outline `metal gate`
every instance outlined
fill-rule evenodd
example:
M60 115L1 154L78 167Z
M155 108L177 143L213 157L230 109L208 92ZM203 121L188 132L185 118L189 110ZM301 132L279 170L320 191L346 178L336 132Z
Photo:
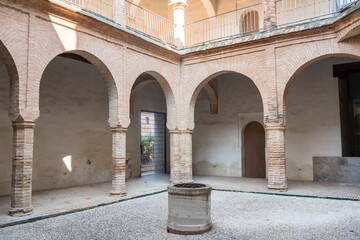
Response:
M146 111L141 111L141 175L146 175L160 173L165 173L166 165L166 114L162 113Z

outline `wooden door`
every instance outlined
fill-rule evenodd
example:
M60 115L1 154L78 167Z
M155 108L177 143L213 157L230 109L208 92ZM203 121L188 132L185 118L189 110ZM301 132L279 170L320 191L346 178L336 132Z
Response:
M245 159L244 163L245 167L245 177L254 178L266 178L265 155L265 132L263 127L260 123L256 122L250 122L246 127L244 133L244 147Z

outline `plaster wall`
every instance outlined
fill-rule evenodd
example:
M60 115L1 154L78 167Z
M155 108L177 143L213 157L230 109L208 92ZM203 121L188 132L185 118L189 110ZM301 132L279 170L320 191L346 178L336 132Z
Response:
M12 160L12 131L11 122L9 118L9 104L10 82L6 68L1 58L0 59L0 154L0 196L6 194L10 193L11 184Z
M342 155L341 146L341 136L338 87L338 79L332 77L332 66L336 64L348 62L353 60L347 58L331 58L314 63L302 71L296 76L289 89L286 101L286 110L287 114L285 138L286 150L287 175L290 180L313 180L313 156L319 156L338 157Z
M219 108L219 114L210 115L209 102L206 95L203 90L198 97L195 109L195 128L193 134L193 171L195 175L226 176L242 177L242 132L244 127L251 121L259 121L262 123L262 114L263 108L260 93L252 81L242 75L233 73L220 76L217 81L218 86Z
M141 110L152 111L166 113L167 111L166 104L166 100L162 89L158 83L151 83L147 85L140 91L135 100L134 110L134 114L131 114L131 122L129 126L127 131L126 146L126 163L127 161L126 170L126 178L135 177L139 177L141 172L140 169L141 162L140 149L141 119ZM167 132L167 139L166 144L167 152L166 160L167 172L170 172L169 165L170 167L169 156L169 135Z

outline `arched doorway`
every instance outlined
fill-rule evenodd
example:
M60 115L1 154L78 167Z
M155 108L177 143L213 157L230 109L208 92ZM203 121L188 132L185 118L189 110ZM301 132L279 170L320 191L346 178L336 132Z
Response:
M127 165L126 174L127 178L141 177L148 175L157 175L160 177L168 178L166 174L170 172L170 139L168 130L166 126L168 121L167 117L168 111L174 111L168 106L173 106L173 97L167 82L160 74L151 71L145 72L139 75L133 85L130 96L130 124L128 128L126 149L127 155Z
M266 178L265 150L265 132L263 126L259 123L254 121L250 123L245 127L244 132L244 177L255 178Z

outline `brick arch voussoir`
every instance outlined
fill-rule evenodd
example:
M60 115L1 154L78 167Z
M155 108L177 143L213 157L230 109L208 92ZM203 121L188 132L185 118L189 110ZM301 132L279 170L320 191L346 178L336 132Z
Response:
M134 114L135 110L134 111L135 105L135 101L137 96L142 89L149 84L157 82L156 80L150 79L148 80L146 80L140 83L135 85L132 90L130 96L130 114Z
M216 87L210 82L208 82L204 87L204 89L208 98L210 106L210 114L217 114L218 112L218 93Z
M132 74L133 77L130 78L132 82L130 89L126 89L126 99L128 99L129 107L129 115L132 109L132 104L134 104L135 98L138 92L145 86L151 82L145 82L144 85L137 85L136 82L137 78L142 74L148 74L152 76L155 82L159 83L160 86L165 96L167 109L167 127L169 130L173 130L177 129L177 106L173 88L168 80L171 76L167 76L163 73L157 71L145 69L140 69L143 71L138 71L134 74L138 74L135 77L133 72Z
M188 129L194 129L195 125L194 121L194 117L195 107L196 101L201 90L213 79L223 74L230 73L237 73L242 75L251 79L257 88L260 94L264 111L264 115L267 108L266 87L266 80L263 68L259 66L252 63L246 62L242 62L235 64L231 62L226 61L224 65L217 65L217 68L212 69L212 71L208 72L205 71L195 77L197 78L192 81L193 85L187 90L192 93L190 99L188 99L187 104L189 111L189 118Z
M110 64L107 64L107 58L109 57L99 55L98 53L91 50L78 49L66 51L62 51L62 49L52 50L46 57L42 57L39 61L36 73L34 75L36 79L32 87L35 91L33 93L33 103L36 103L30 107L39 109L40 86L41 82L42 76L47 67L55 57L63 53L72 53L80 56L84 58L90 62L100 73L107 87L109 100L109 117L108 121L110 126L113 127L121 126L122 124L119 119L119 107L118 88L116 82L114 78L113 71L109 69ZM111 69L114 69L113 65Z
M21 106L20 93L20 82L18 70L15 60L9 50L1 40L0 41L0 57L3 61L5 65L8 75L10 82L10 95L9 114L11 121L15 122L18 121L24 121L24 117L21 114L21 108L24 106Z
M286 100L289 89L297 75L304 69L312 64L321 60L333 57L343 57L356 58L360 60L360 43L355 40L356 44L350 44L352 43L344 44L340 44L335 48L329 51L313 51L312 54L297 55L298 57L291 60L289 58L289 66L293 67L288 71L287 78L279 79L278 81L278 85L280 89L278 89L279 95L279 101L281 101L279 104L279 112L282 112L284 117L284 125L286 125Z

